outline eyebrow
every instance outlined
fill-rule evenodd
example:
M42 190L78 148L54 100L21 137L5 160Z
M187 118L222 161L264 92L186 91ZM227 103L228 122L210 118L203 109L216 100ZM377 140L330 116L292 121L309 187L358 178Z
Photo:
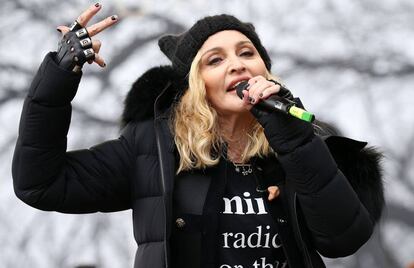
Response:
M222 50L222 47L213 47L202 54L201 58L203 58L205 54L210 53L208 52L219 50L217 51ZM240 42L236 43L236 47L238 47L247 43L252 44L254 44L250 41L247 40L243 41L238 41Z

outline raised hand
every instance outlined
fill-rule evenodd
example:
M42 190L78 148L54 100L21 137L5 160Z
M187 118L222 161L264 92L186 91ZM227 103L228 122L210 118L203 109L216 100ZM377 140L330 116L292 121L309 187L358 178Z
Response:
M98 40L91 38L114 24L118 21L118 17L115 15L108 17L103 20L88 27L85 27L92 18L103 7L98 3L96 3L83 12L70 27L64 26L58 26L57 29L63 36L59 44L56 57L56 61L63 69L79 72L85 62L91 63L95 62L102 67L106 66L104 59L98 54L102 43Z

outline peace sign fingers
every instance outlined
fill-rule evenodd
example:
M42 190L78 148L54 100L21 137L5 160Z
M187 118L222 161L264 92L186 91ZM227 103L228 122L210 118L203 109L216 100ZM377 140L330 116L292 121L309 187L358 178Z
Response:
M95 4L91 6L86 10L77 18L77 22L83 27L85 27L93 16L100 10L102 6L98 3Z
M96 35L114 24L118 21L118 16L114 15L106 18L88 27L86 27L90 20L99 12L102 7L98 2L84 11L75 21L70 27L62 26L57 27L57 30L61 32L63 36L58 50L57 57L59 65L67 69L75 71L79 71L85 62L91 63L95 62L102 67L106 65L102 57L98 54L102 43L98 40L91 39L91 37Z
M89 27L87 27L87 31L91 37L99 33L109 27L116 23L118 20L118 16L116 15L112 15L114 16L109 17L97 23L96 23Z
M85 27L88 34L89 34L89 38L97 34L116 23L118 20L118 16L116 15L110 16L103 20L88 27L86 27L89 22L93 17L95 15L99 12L102 6L98 3L95 3L97 4L91 6L82 13L72 25L70 30L78 30L82 28L83 27Z

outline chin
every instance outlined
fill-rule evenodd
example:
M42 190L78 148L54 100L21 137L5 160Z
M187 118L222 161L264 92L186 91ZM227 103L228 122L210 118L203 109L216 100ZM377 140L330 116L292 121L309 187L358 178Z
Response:
M242 100L234 93L236 92L229 92L229 93L225 95L220 98L216 98L215 101L211 101L212 105L219 114L223 114L239 113L248 112L248 111L244 106Z
M223 107L217 107L216 110L218 113L223 115L238 114L249 113L249 111L244 107L242 102L234 102L232 103L227 105Z

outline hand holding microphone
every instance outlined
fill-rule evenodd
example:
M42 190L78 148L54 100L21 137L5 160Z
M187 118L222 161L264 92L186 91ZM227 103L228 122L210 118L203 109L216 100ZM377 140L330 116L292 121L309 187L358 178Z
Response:
M313 127L310 122L314 120L314 116L301 108L297 107L293 97L290 91L276 82L281 88L279 92L261 100L253 105L250 111L253 114L264 129L265 135L271 147L277 152L281 154L290 153L300 146L312 140L314 136ZM243 99L244 95L242 90L248 90L249 86L246 80L236 85L236 91L239 97ZM296 113L296 109L300 109L298 114Z
M315 118L313 114L300 108L296 106L296 104L293 99L293 97L290 91L279 83L272 80L272 82L278 84L281 88L278 94L271 95L268 99L263 99L256 105L269 112L277 111L285 113L307 122L313 122ZM238 96L242 99L244 95L242 90L246 90L249 86L248 81L243 81L236 86L236 91Z

